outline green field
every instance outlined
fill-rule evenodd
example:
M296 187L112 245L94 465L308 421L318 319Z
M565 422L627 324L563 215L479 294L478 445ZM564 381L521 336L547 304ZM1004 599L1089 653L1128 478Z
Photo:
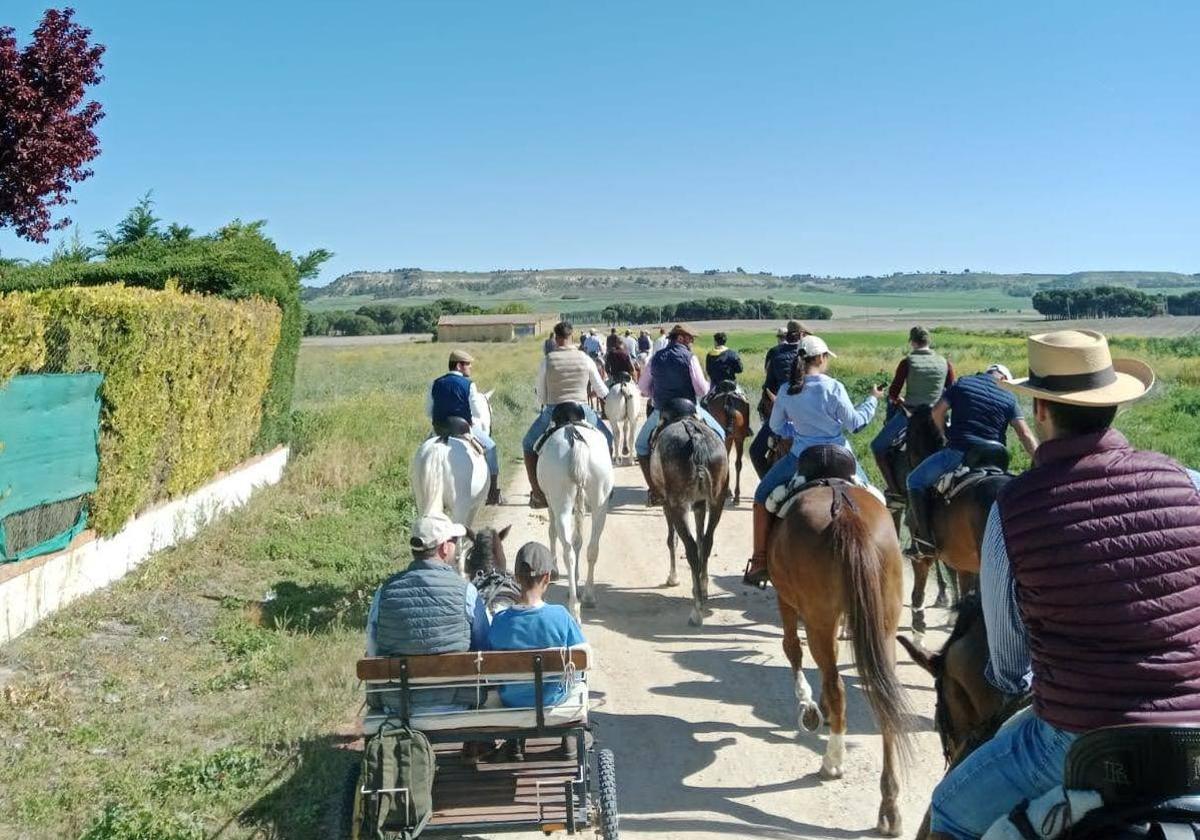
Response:
M483 296L471 295L470 302L487 307L512 302L529 303L536 311L555 312L599 309L615 301L652 305L659 305L694 297L772 298L776 300L828 306L838 318L889 313L968 313L995 309L1011 312L1031 309L1030 299L1010 296L997 289L936 292L916 292L908 294L862 294L851 292L814 292L782 288L761 290L750 293L745 288L718 290L704 288L691 295L685 291L656 289L638 290L621 290L583 289L568 296L545 296L515 291ZM366 295L322 297L305 302L305 307L315 311L353 309L372 303L390 303L408 305L432 302L437 296L376 299Z
M376 584L407 562L406 539L413 508L408 485L408 460L427 428L421 408L427 383L445 369L446 346L425 344L343 348L305 347L300 354L292 462L283 481L181 547L159 554L118 584L77 602L0 651L0 737L6 759L0 767L0 837L106 840L196 840L213 837L322 838L332 835L341 788L352 758L345 749L361 697L352 668L362 649L366 606ZM1118 341L1119 350L1150 360L1162 382L1151 396L1120 415L1119 424L1139 445L1161 449L1192 466L1200 464L1200 339ZM532 378L540 343L476 346L478 382L497 391L492 404L505 474L519 469L518 440L533 416ZM856 399L890 373L904 348L904 333L827 333L837 358L830 373L843 379ZM938 330L934 341L965 373L997 360L1023 371L1024 339ZM762 354L775 338L759 333L734 335L729 344L744 351L751 390L761 381ZM862 454L879 420L853 440Z

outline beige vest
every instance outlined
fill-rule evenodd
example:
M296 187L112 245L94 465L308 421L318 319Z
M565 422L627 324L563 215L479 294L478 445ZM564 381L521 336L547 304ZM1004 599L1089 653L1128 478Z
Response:
M550 352L546 357L546 405L554 405L570 401L586 404L590 374L589 367L595 366L586 354L574 347L564 347Z

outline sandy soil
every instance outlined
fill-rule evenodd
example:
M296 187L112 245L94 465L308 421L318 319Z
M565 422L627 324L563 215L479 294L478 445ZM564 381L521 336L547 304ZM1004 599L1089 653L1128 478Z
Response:
M881 742L852 665L842 666L847 687L849 728L844 779L828 783L817 778L826 735L798 734L793 683L783 651L774 593L743 588L739 576L750 546L750 504L727 509L718 530L710 569L713 584L709 615L703 628L688 627L690 575L681 557L680 577L689 583L669 589L663 586L667 576L666 526L660 509L645 509L639 469L620 467L597 568L598 607L584 612L584 632L599 654L591 683L597 741L616 753L622 832L624 838L843 837L873 836L880 796ZM933 691L929 677L904 658L899 670L915 709L915 759L902 782L903 836L911 837L919 825L932 788L944 769L938 740L932 729ZM527 539L548 542L546 516L526 508L528 490L523 474L509 491L507 507L489 509L493 523L514 525L506 544L510 559ZM927 644L941 646L947 612L929 609ZM755 480L747 458L742 490L748 500ZM562 585L555 585L553 600L566 600ZM811 684L820 685L815 669L807 668ZM906 606L901 627L908 627L909 612ZM842 662L851 658L844 644Z

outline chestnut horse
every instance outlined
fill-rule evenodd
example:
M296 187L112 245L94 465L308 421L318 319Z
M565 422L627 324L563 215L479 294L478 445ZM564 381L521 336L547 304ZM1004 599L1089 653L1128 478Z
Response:
M727 457L736 449L735 476L733 499L734 506L740 504L740 480L745 442L751 436L750 421L750 404L736 392L727 392L713 395L706 406L711 415L725 430L725 445Z
M903 559L890 514L882 503L866 489L847 483L836 482L802 490L775 526L768 547L768 566L777 595L784 633L783 648L792 667L802 730L817 731L826 715L832 729L820 772L824 779L841 778L846 728L845 690L838 668L838 629L844 615L848 617L856 665L883 739L882 800L878 815L878 831L892 837L901 833L896 764L899 757L908 753L907 717L909 706L906 691L895 673L895 639L902 609ZM802 670L802 647L797 631L803 621L811 653L822 674L820 701L813 702L812 691Z

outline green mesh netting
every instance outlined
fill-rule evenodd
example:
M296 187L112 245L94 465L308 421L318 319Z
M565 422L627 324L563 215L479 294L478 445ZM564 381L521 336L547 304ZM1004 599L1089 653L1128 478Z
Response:
M87 512L83 499L97 487L101 373L65 375L32 375L15 377L0 388L0 562L18 560L63 549L86 525Z

